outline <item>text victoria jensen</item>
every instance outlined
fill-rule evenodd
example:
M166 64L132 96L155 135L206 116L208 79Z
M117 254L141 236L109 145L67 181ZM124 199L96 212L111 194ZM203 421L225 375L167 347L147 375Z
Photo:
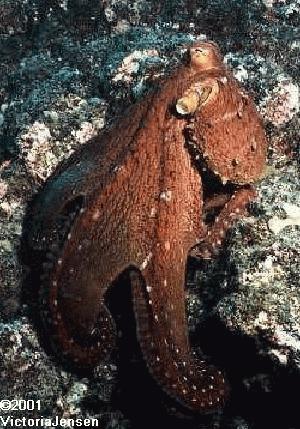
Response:
M34 428L41 427L81 427L99 427L99 420L95 418L59 418L58 416L51 418L42 417L38 418L29 418L25 417L19 418L15 418L11 416L0 416L0 422L3 427L10 427L17 428L15 427L25 428L30 427Z

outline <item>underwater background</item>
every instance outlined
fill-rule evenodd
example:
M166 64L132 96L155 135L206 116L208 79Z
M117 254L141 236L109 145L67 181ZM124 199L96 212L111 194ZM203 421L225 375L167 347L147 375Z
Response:
M299 60L300 0L185 0L154 1L74 0L0 0L0 356L0 399L32 399L41 401L41 410L31 413L36 417L97 418L102 429L148 428L169 426L175 428L254 429L263 428L300 429L297 389L300 384L300 277L299 250L300 228L299 139ZM187 274L187 309L192 346L224 370L231 384L231 398L225 409L211 416L193 417L176 413L160 396L147 374L134 337L134 326L128 286L110 298L121 331L118 348L105 363L100 363L92 374L79 374L60 364L42 346L34 319L34 310L24 297L29 271L21 252L22 226L27 206L57 165L107 125L128 106L140 98L179 62L187 46L199 37L217 41L233 74L251 94L262 116L268 139L268 166L265 176L256 186L258 197L250 208L250 216L244 218L231 230L224 249L216 260L199 263L190 261ZM11 410L9 414L17 418L25 413ZM152 393L153 401L147 398Z

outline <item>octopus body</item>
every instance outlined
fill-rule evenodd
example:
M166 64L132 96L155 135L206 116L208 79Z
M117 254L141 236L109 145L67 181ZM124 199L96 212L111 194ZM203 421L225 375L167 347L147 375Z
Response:
M253 103L224 66L217 46L210 42L194 44L189 51L189 58L155 90L129 109L114 125L88 143L57 170L47 183L32 207L29 240L31 248L47 253L40 287L41 311L46 331L55 350L81 367L91 367L106 357L114 344L115 333L114 322L104 302L104 296L111 283L125 270L129 271L138 338L149 372L166 393L188 409L199 412L213 411L224 403L228 389L221 372L192 355L189 343L184 291L186 262L191 250L202 257L208 257L220 246L223 236L236 217L245 212L247 202L254 197L254 191L248 184L261 176L265 161L266 141L261 122ZM210 184L204 184L202 171L196 163L190 147L197 149L197 157L201 157L201 169L211 171L217 181L235 184L232 192L209 193ZM204 212L216 207L219 213L210 224L204 222Z

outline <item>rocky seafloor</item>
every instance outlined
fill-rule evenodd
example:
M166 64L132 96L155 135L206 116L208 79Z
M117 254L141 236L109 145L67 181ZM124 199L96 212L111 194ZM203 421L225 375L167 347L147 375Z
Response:
M300 428L297 399L294 392L300 384L300 270L299 257L300 217L299 154L299 21L300 4L298 0L270 0L246 2L239 0L169 1L165 3L144 0L99 2L83 0L46 1L0 0L0 301L0 356L1 380L0 399L40 399L42 408L38 415L68 417L98 418L100 428L143 428L168 425L175 427L253 429L270 427L284 429ZM174 414L166 405L154 405L147 395L148 379L136 353L127 353L124 341L107 362L99 364L91 376L74 373L54 359L42 345L30 306L23 298L22 288L29 269L21 256L22 223L29 203L58 164L93 136L170 70L180 59L186 45L199 36L211 38L220 44L225 60L236 76L251 93L263 117L269 141L268 168L265 176L257 185L258 198L250 207L250 215L241 220L230 233L225 246L217 260L200 264L191 262L188 274L187 307L192 345L224 369L231 384L231 398L224 411L204 419ZM130 362L122 369L122 358ZM23 413L10 411L10 415L19 416Z

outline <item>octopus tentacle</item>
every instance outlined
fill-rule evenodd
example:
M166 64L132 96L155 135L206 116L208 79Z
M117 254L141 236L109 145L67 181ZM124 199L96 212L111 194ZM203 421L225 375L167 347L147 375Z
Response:
M130 275L134 308L136 318L137 332L138 339L149 371L153 377L166 393L188 409L204 412L211 412L223 405L228 393L223 374L207 362L196 359L191 352L188 339L188 331L184 303L184 291L183 287L184 277L182 267L173 267L172 271L158 272L151 263L148 269L141 273L131 272ZM177 297L175 301L170 295L170 288L176 286ZM159 282L161 278L165 278L160 285L160 293L156 293L155 283ZM178 328L184 326L184 330ZM158 314L157 308L161 309ZM176 319L173 317L176 312ZM157 275L162 273L162 277Z
M201 209L202 185L200 176L192 166L192 161L183 144L182 124L173 120L173 124L165 130L163 148L160 159L160 191L155 228L152 235L152 245L148 256L140 267L140 275L135 272L131 273L132 290L138 337L146 363L151 374L168 394L189 409L204 412L212 411L222 404L226 396L225 380L220 372L203 361L197 361L192 355L189 343L187 322L185 308L185 296L184 287L187 255L191 246L195 244L201 227ZM176 147L173 142L182 140L182 145Z
M247 204L255 198L256 194L253 187L246 188L241 188L236 191L235 192L224 206L211 227L207 229L206 235L201 242L192 248L189 255L197 258L210 259L217 254L222 245L226 235L226 233L232 226L236 220L248 213ZM213 207L213 201L209 202Z
M77 268L81 266L80 257L86 261L84 248L79 251L80 244L75 240L70 239L60 256L50 274L42 283L40 289L40 300L42 317L46 330L50 337L54 350L62 354L64 360L72 361L73 365L82 368L88 368L94 366L101 360L105 359L111 351L115 343L115 329L113 320L104 303L104 294L111 281L110 272L106 277L96 278L90 269L86 271ZM112 264L113 268L117 269L116 264ZM89 289L83 286L88 283Z
M129 221L132 216L132 206L126 202L130 197L130 193L113 193L110 185L98 196L94 205L90 204L89 209L82 208L73 222L61 249L58 249L57 255L43 281L40 288L42 319L55 350L63 354L65 360L73 361L75 366L82 368L88 368L94 366L101 360L105 359L115 344L115 329L113 320L104 302L104 295L114 279L131 264L137 262L134 258L135 253L132 249L139 248L134 240L128 246L128 235L130 238ZM128 183L126 168L124 174L118 178L119 185L126 187ZM122 216L114 216L115 212L120 210L123 206ZM103 204L105 200L106 210L98 210Z

